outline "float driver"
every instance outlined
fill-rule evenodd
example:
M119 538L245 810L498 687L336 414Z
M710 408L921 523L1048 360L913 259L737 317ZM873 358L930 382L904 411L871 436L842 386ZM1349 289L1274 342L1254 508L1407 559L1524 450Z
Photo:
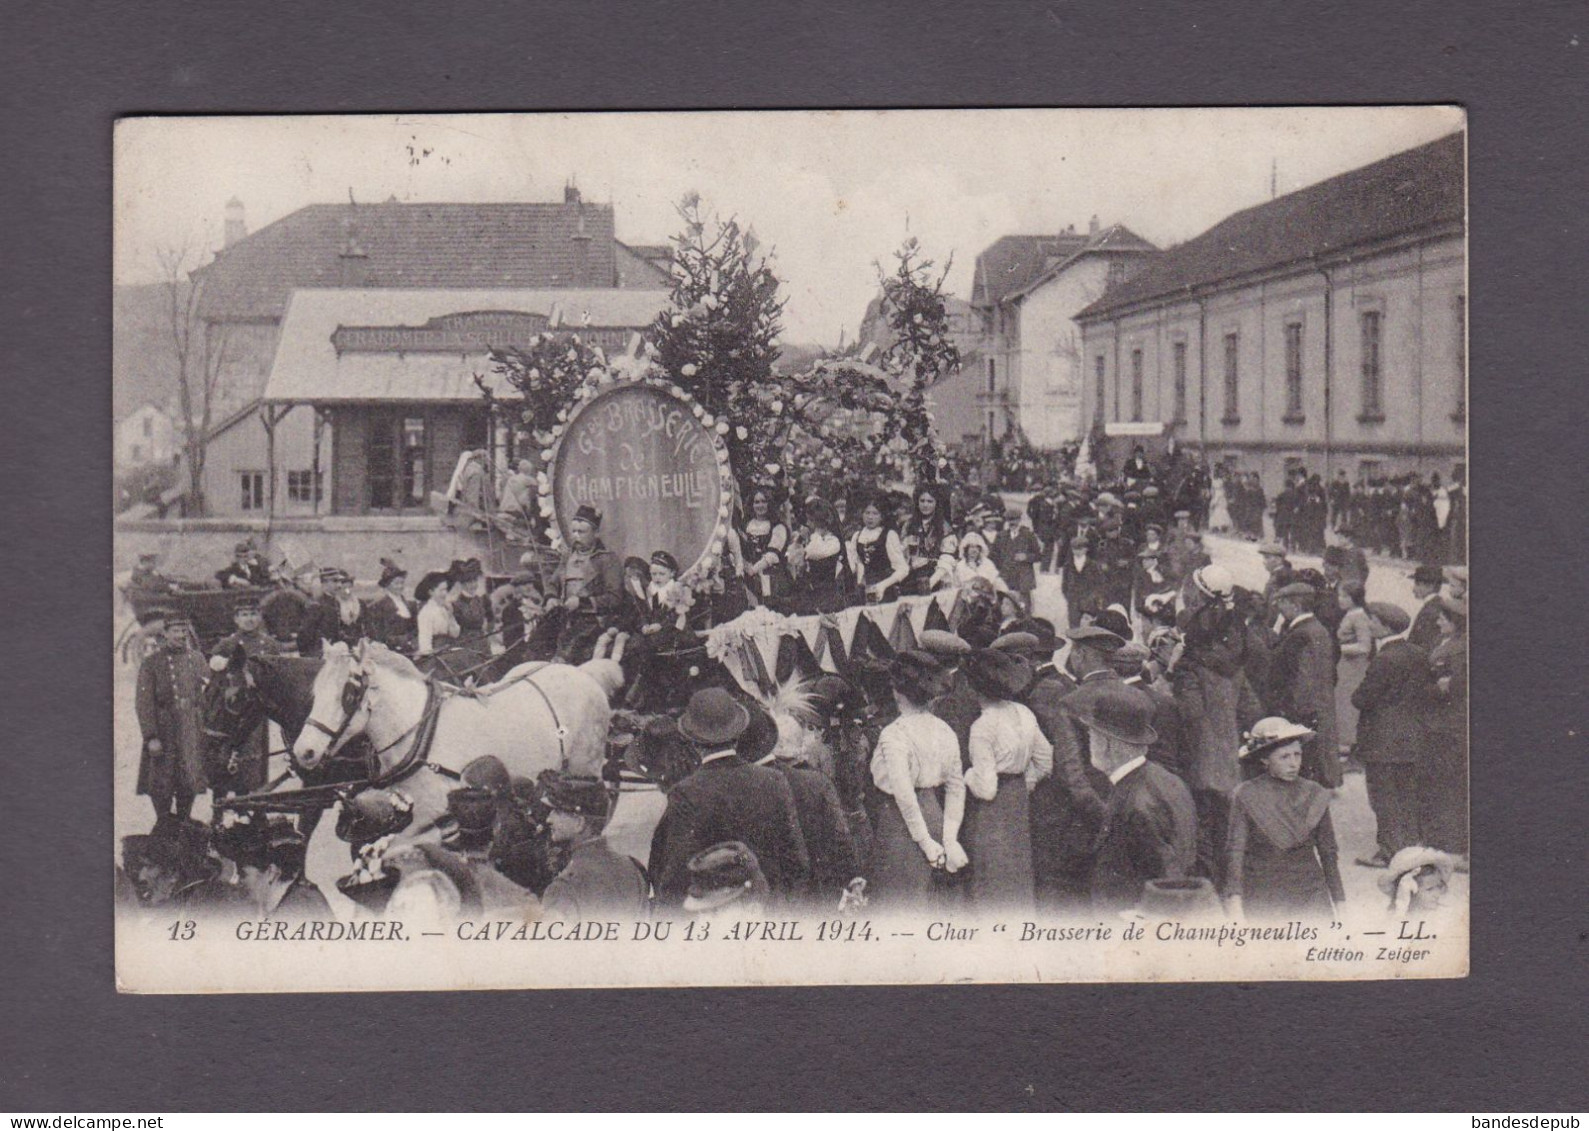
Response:
M551 577L552 601L561 620L557 638L556 660L576 665L590 659L596 642L623 603L623 564L614 552L606 548L598 534L603 516L586 503L579 507L569 525L570 550Z

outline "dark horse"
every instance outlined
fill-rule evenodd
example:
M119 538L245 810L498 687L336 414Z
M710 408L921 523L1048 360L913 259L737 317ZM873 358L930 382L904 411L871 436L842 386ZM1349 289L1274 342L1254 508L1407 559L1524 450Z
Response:
M281 730L288 756L312 709L314 681L322 666L322 659L287 656L249 656L240 645L233 648L225 668L211 680L204 697L203 724L206 740L227 752L240 750L267 720L277 723ZM338 756L312 769L292 765L292 771L306 787L361 780L365 776L368 741L360 737L350 740ZM308 808L300 817L300 830L306 838L312 835L322 811Z

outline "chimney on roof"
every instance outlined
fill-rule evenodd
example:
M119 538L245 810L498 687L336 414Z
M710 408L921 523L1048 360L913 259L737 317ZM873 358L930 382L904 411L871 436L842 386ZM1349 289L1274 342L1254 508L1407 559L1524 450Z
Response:
M339 285L343 287L362 287L368 284L369 258L359 242L354 219L350 216L344 220L344 239L342 249L339 253Z
M223 248L229 248L247 236L244 204L235 196L226 203L224 211L223 240Z
M1089 237L1097 237L1100 227L1099 217L1095 214L1090 218L1088 231Z
M594 237L588 230L582 196L574 181L570 180L565 186L564 199L565 207L573 207L575 215L575 228L570 237L575 245L575 275L572 285L583 288L593 288L605 285L592 278L592 257L591 250Z

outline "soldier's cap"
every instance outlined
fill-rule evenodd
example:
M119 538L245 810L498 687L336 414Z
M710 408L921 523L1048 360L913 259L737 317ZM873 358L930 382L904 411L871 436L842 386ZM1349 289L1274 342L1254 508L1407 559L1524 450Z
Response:
M1287 552L1284 547L1277 543L1271 542L1260 543L1257 549L1258 553L1263 556L1273 556L1283 558L1287 557Z
M1300 581L1294 581L1278 589L1273 597L1277 598L1312 600L1318 596L1318 591L1313 585Z
M917 638L920 649L935 655L950 656L959 656L967 654L972 650L970 645L958 635L941 629L927 629Z
M1162 535L1164 531L1162 524L1156 523L1149 523L1144 526L1144 533L1153 532L1157 532Z
M1078 643L1107 652L1113 652L1124 646L1125 640L1115 633L1096 624L1086 624L1068 630L1065 637L1073 643Z
M246 596L235 599L232 610L234 616L240 613L256 613L260 611L260 602L258 598L253 596Z
M988 647L994 650L1027 654L1039 651L1039 640L1037 636L1031 633L1023 631L1011 631L1003 634L994 639Z
M609 810L609 798L606 785L598 779L565 774L560 774L545 781L542 787L545 803L550 810L585 817L606 818Z
M728 841L714 845L693 856L688 862L689 888L683 906L686 911L695 912L714 910L739 900L758 895L765 896L769 890L755 854L744 842Z
M162 606L152 606L144 609L137 617L140 626L147 627L155 623L166 622L175 615L172 609Z

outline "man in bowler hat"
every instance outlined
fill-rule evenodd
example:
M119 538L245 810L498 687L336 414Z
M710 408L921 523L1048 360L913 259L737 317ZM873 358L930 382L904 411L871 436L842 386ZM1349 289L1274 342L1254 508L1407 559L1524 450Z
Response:
M791 788L782 773L768 767L747 764L735 747L750 725L750 712L724 688L708 688L694 694L678 723L679 733L700 752L700 766L670 790L666 809L653 838L650 858L659 904L677 908L689 892L689 861L699 852L723 841L740 841L752 848L775 898L789 904L806 890L810 876L810 862Z
M1413 618L1408 637L1409 641L1429 653L1441 639L1439 623L1439 600L1445 579L1443 567L1427 564L1417 565L1411 577L1414 597L1420 604Z
M1338 749L1339 735L1335 711L1335 639L1312 612L1319 591L1307 582L1294 581L1275 592L1273 605L1283 627L1270 655L1265 701L1269 713L1310 727L1316 735L1304 745L1303 775L1331 789L1341 785L1342 773Z

